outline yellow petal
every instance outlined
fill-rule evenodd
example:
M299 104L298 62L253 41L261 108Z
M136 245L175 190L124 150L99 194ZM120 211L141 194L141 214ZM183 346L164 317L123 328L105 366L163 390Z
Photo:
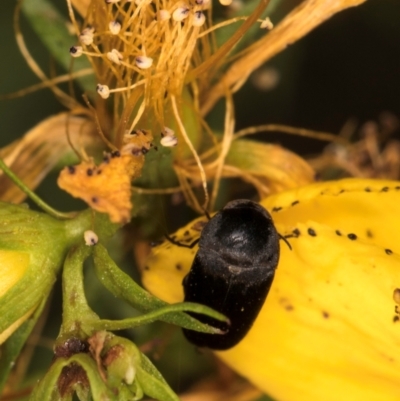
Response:
M342 232L343 235L351 233L355 233L366 242L394 250L400 253L400 245L397 239L400 225L400 182L385 180L353 179L341 180L314 184L270 196L260 203L270 211L275 224L282 224L285 231L280 234L287 234L293 229L295 224L312 220L328 225Z
M395 312L394 290L400 287L400 248L397 243L400 214L400 182L350 179L311 185L272 196L262 202L271 213L278 231L283 235L291 235L296 228L300 234L289 239L292 250L282 242L280 260L273 285L259 316L247 336L235 347L230 350L217 353L226 363L264 391L279 400L290 401L330 401L345 400L360 401L397 400L400 396L400 329ZM182 280L190 268L196 248L191 250L165 243L153 250L143 274L143 283L154 294L170 302L183 300ZM195 221L178 231L175 238L189 242L199 234L199 223Z
M333 229L313 222L296 226L304 233L311 224L317 233L316 238L305 234L291 240L292 252L283 244L281 248L281 259L273 285L261 313L246 338L232 350L217 353L225 362L266 392L280 400L306 401L313 400L336 401L340 399L353 401L396 400L400 398L400 326L394 322L394 309L393 290L400 285L400 256L396 254L387 255L382 248L366 244L359 240L353 241L344 236L338 237Z

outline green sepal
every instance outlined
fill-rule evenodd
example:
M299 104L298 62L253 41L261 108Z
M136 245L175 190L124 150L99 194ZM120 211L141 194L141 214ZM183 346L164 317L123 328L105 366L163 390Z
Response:
M106 342L105 351L118 354L114 360L107 366L108 380L115 385L120 385L121 381L125 383L131 391L131 394L135 394L135 399L139 399L144 394L152 398L162 401L179 401L179 399L170 387L161 374L147 357L138 349L136 345L124 338L113 336L110 340ZM126 371L133 372L131 384L126 382Z
M71 239L68 235L62 222L42 213L30 210L26 207L0 202L0 250L6 250L21 251L21 253L29 254L29 265L22 278L6 292L0 299L0 333L47 298L61 266Z
M162 401L179 401L178 397L169 386L160 373L151 362L146 355L142 354L141 365L137 367L137 379L144 393L150 397Z
M156 189L173 187L178 185L179 181L174 168L174 162L180 164L185 160L193 159L193 155L180 133L179 127L174 116L171 104L167 103L164 110L165 120L165 125L176 133L179 140L176 147L165 147L160 144L161 135L161 131L165 127L160 127L158 121L151 114L143 118L143 125L149 127L153 131L154 143L157 147L157 151L153 150L146 154L145 163L141 172L141 176L134 181L134 185L139 187ZM180 116L185 127L188 138L198 153L204 145L204 133L201 123L201 119L195 109L192 95L186 86L184 87L181 94L182 100L178 106L180 110ZM148 207L147 200L145 206Z
M21 350L34 327L43 310L46 300L43 300L36 310L33 315L28 318L7 340L1 347L0 370L0 394L1 394L9 374L15 364L15 362L21 351Z
M30 397L30 401L44 401L63 400L79 387L82 388L78 390L81 395L87 393L84 383L77 383L72 387L68 388L66 384L63 380L66 376L68 371L62 369L69 367L76 367L75 374L77 378L86 378L92 394L87 398L94 401L118 400L117 396L108 388L106 383L102 379L95 361L87 354L80 353L74 355L69 358L59 358L55 360L46 375L36 386ZM78 366L83 369L85 376L79 370ZM73 373L69 375L73 377Z
M225 321L224 316L203 305L184 303L173 306L163 301L149 293L137 284L134 280L121 270L110 257L106 249L99 243L95 248L93 253L95 272L98 278L107 289L115 296L126 301L132 306L142 312L153 312L158 315L151 321L159 320L192 330L208 333L220 333L220 331L208 325L204 324L184 313L176 311L175 313L167 312L172 308L180 308L193 311L207 315L219 320ZM139 323L134 325L144 324L145 320L150 318L149 314L131 319L125 319L127 327L124 327L124 320L118 322L120 325L119 329L129 327L133 327L135 321L139 321L143 318L143 323ZM109 326L101 326L105 329L117 329L111 326L117 324L117 322L109 321ZM131 326L128 326L128 320L131 320ZM151 322L148 319L146 323Z

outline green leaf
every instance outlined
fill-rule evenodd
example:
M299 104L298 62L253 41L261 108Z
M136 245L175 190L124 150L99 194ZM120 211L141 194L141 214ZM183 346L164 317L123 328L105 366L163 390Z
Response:
M89 61L84 57L76 58L72 59L69 52L70 47L76 44L77 40L76 36L71 34L68 29L68 25L70 21L63 17L59 11L54 7L50 1L44 0L24 0L22 3L22 11L43 43L47 48L51 54L64 69L66 71L79 71L85 69L91 68ZM96 83L93 75L88 75L77 79L77 81L84 91L91 93L95 92Z

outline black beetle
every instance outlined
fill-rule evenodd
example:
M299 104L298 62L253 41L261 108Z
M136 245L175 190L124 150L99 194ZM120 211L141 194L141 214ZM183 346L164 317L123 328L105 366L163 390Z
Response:
M228 203L221 211L214 215L204 227L199 240L199 248L189 272L185 277L183 282L185 301L198 303L206 305L226 315L231 320L229 325L203 315L191 314L199 320L223 330L226 334L206 334L186 329L182 330L188 340L199 347L206 347L218 350L226 350L238 344L244 337L250 329L264 303L272 283L280 252L279 237L269 213L258 203L248 200L239 199Z

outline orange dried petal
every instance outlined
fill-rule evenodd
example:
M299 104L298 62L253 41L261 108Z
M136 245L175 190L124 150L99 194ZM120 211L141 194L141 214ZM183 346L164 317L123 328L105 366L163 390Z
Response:
M145 160L144 155L151 147L152 135L142 131L136 131L131 134L126 135L124 139L125 145L118 151L106 154L101 164L97 166L92 160L87 161L83 161L78 165L64 168L59 175L58 182L59 187L75 197L82 199L93 209L99 212L106 213L110 216L110 220L115 223L127 223L130 219L130 213L132 208L131 197L131 184L132 180L139 177Z

